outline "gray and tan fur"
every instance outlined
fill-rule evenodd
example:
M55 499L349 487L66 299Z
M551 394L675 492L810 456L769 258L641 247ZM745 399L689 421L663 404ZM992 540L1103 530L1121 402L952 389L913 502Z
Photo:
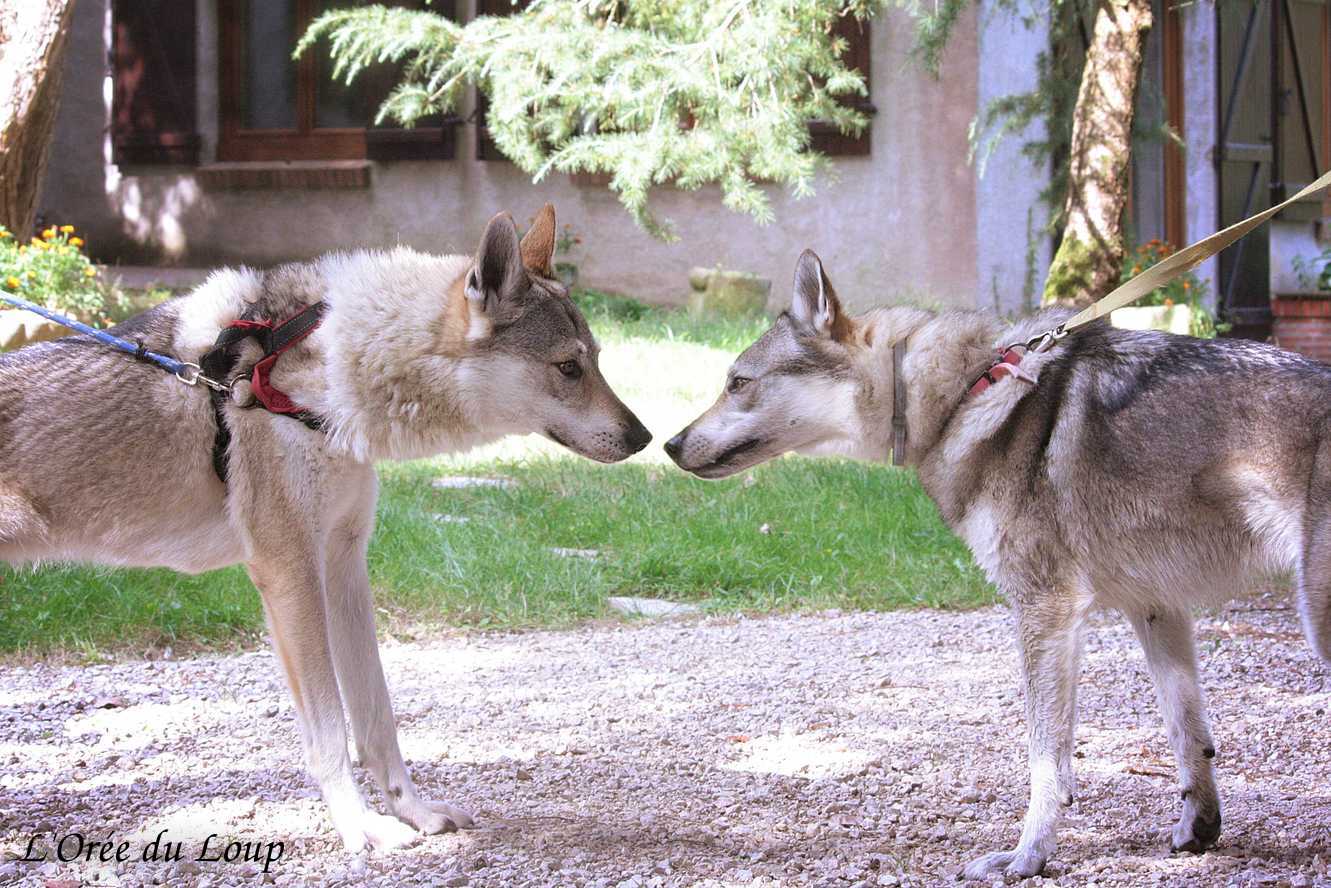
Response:
M1056 310L1009 327L987 314L886 308L852 319L844 315L816 256L807 252L800 259L792 310L736 360L716 404L665 446L678 465L703 477L723 477L790 450L888 460L891 446L892 344L904 340L909 439L905 460L1013 609L1026 705L1031 777L1030 804L1016 849L984 855L964 869L970 878L1038 874L1054 850L1060 811L1073 800L1073 734L1083 625L1093 608L1112 608L1126 615L1142 643L1178 764L1184 810L1171 835L1174 850L1202 851L1215 842L1222 823L1212 766L1215 749L1198 680L1190 608L1241 593L1255 576L1274 570L1294 572L1305 635L1323 660L1331 658L1331 367L1262 344L1118 330L1100 322L1080 329L1043 354L1028 354L1019 367L1029 379L1007 377L973 398L965 394L1003 345L1024 342L1067 318Z
M192 573L243 562L261 594L274 646L294 698L308 764L347 849L396 847L415 836L469 825L470 817L448 804L421 800L403 763L376 640L365 553L374 522L377 482L372 462L460 450L509 434L538 432L601 462L620 460L644 447L651 436L610 390L597 367L597 348L584 319L549 272L556 226L548 204L522 242L506 214L491 220L476 256L427 256L408 250L344 254L264 272L247 269L220 271L194 291L122 324L117 333L195 363L227 323L241 316L283 320L320 299L329 305L323 325L279 359L272 382L327 423L323 432L259 409L224 408L232 433L226 486L210 464L215 423L206 390L186 387L164 372L80 336L31 347L0 358L0 561L12 564L52 560L167 567ZM390 817L368 809L353 779L344 721L345 699L359 755L382 789ZM237 373L252 365L258 352L243 354Z

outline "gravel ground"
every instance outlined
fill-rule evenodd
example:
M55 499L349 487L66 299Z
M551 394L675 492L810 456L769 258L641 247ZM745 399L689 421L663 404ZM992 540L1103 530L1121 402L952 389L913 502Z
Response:
M1015 843L1026 793L1021 706L1014 679L1015 659L1003 612L829 614L747 620L715 619L508 636L472 635L384 646L405 752L426 797L447 798L477 814L477 830L426 838L410 849L358 858L342 853L301 762L292 711L269 653L76 667L39 664L0 672L0 883L137 885L338 884L473 886L918 885L949 883L967 859ZM1225 823L1220 848L1203 856L1169 856L1165 831L1177 816L1178 787L1148 678L1129 630L1116 617L1099 618L1088 639L1077 750L1080 791L1042 884L1331 886L1331 751L1326 710L1331 703L1331 671L1314 658L1284 600L1257 600L1213 615L1200 623L1205 683L1212 702ZM91 840L129 842L130 863L18 862L31 836L50 854L57 838L76 832ZM271 865L194 861L212 833L259 848L282 841L282 856ZM162 828L184 848L181 863L134 863Z

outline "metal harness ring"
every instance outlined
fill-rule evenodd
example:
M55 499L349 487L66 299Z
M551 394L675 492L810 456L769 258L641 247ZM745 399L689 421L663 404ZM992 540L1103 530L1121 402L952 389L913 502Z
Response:
M232 388L231 384L217 381L203 374L200 365L190 362L182 362L181 369L174 374L176 379L189 386L194 386L200 383L218 392L230 393Z

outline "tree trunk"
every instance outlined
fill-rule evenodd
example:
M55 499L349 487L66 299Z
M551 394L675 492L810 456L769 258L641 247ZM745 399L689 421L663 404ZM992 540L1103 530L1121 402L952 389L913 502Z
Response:
M18 238L27 239L35 222L37 195L44 176L55 121L62 76L64 50L75 0L17 0L0 5L0 222Z
M1098 12L1073 115L1064 236L1050 269L1044 292L1044 303L1086 304L1105 294L1120 277L1124 250L1121 220L1127 198L1132 126L1146 36L1152 24L1150 0L1104 0Z

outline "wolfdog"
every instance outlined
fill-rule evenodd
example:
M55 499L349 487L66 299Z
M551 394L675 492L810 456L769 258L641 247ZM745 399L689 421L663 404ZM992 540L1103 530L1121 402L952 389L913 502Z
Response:
M716 403L664 446L677 465L704 478L722 478L789 451L883 460L893 453L895 426L906 433L895 459L913 468L949 526L962 537L1013 609L1027 716L1031 785L1030 805L1016 849L987 854L964 868L966 878L1039 874L1053 851L1061 808L1074 800L1072 756L1081 635L1088 612L1104 606L1124 613L1142 643L1176 758L1184 798L1182 816L1172 831L1172 849L1199 852L1215 843L1222 822L1212 767L1215 752L1198 680L1190 606L1232 597L1255 572L1293 571L1305 635L1324 661L1331 661L1331 429L1326 404L1331 368L1264 344L1120 330L1098 321L1043 349L1033 343L1069 316L1055 309L1009 326L986 314L883 307L853 319L844 313L817 257L807 250L798 261L791 309L734 361Z
M78 335L0 357L0 559L13 565L44 560L65 560L199 572L243 562L262 598L273 645L295 702L306 759L347 849L399 847L415 836L469 826L472 818L454 806L420 799L404 764L377 647L366 551L374 522L377 485L373 462L461 450L509 434L538 433L599 462L619 461L647 446L651 435L610 389L598 368L598 348L582 315L550 272L556 231L553 207L546 205L524 239L505 213L489 222L475 256L429 256L408 249L340 254L262 272L244 268L216 272L194 292L156 307L112 330L155 351L199 363L225 329L255 329L259 319L286 320L322 303L322 323L287 349L268 375L244 383L261 345L249 339L232 343L234 393L213 408L203 390L184 387L167 373ZM344 721L344 695L361 762L380 785L391 818L368 809L353 779ZM241 404L265 385L302 407L302 422ZM218 460L212 457L219 427L230 433Z

